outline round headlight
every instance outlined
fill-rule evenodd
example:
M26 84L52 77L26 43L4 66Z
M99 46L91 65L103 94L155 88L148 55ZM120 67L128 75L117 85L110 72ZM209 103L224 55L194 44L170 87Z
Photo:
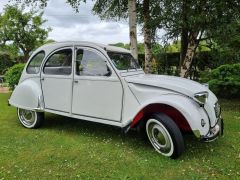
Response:
M200 93L196 93L194 96L195 100L200 104L202 105L206 103L208 96L208 92L198 92Z

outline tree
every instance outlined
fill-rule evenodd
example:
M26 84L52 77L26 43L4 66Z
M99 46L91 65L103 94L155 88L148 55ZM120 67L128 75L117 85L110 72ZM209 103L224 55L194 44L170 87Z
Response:
M164 17L164 26L167 32L169 38L176 38L181 36L182 44L182 57L181 70L180 75L183 77L187 77L190 75L192 62L197 48L200 42L204 40L211 39L219 35L218 31L220 31L239 16L240 5L240 1L236 0L180 0L163 0L162 8L163 10L162 17Z
M145 72L147 73L151 73L152 71L152 55L151 42L152 34L151 36L152 30L151 25L150 8L150 0L143 0L143 28L144 40L145 58Z
M23 11L23 7L11 6L7 5L4 9L4 13L0 15L0 40L1 46L3 46L7 44L11 44L19 49L23 54L25 62L29 57L29 53L36 48L39 44L43 44L46 39L47 39L49 30L51 29L45 29L41 27L41 26L47 21L42 19L43 12L39 13L35 11L31 10L30 12L25 12Z
M129 29L130 45L130 50L133 56L136 60L138 59L138 55L137 40L137 19L136 4L136 0L128 0L128 9L129 25Z

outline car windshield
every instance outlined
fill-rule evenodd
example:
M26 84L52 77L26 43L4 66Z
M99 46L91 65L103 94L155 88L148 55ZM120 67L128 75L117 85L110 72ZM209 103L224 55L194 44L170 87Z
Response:
M108 54L113 63L118 70L124 70L135 69L139 69L140 67L139 65L130 53L126 53L114 52L109 51Z

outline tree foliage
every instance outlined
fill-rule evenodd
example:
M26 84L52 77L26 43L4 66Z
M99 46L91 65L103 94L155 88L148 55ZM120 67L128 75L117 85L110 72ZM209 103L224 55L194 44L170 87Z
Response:
M218 32L218 36L217 34L213 39L213 42L215 42L215 44L213 43L211 47L220 51L224 51L229 53L230 54L240 54L240 19L235 19L237 20L233 21L227 25L226 24L225 28Z
M48 36L49 28L48 29L42 28L42 25L47 21L42 19L43 12L39 13L33 10L29 12L24 12L24 10L22 7L12 6L7 5L6 7L5 5L4 11L0 16L0 42L2 46L11 44L12 45L20 49L22 53L23 53L25 58L29 58L29 53L46 40Z
M9 0L15 2L18 4L26 6L37 7L37 6L42 9L43 7L44 9L47 5L49 0ZM77 13L79 11L79 7L82 2L84 2L85 4L86 0L67 0L64 2L68 3Z
M224 28L230 23L237 17L239 16L240 9L240 2L237 0L180 0L182 1L176 0L162 0L161 7L162 11L161 15L163 19L164 28L167 30L168 34L167 34L169 38L175 38L179 37L183 28L188 29L188 34L191 32L197 32L203 31L204 33L203 39L212 37Z
M19 55L19 51L18 47L14 44L7 44L3 45L4 44L0 45L0 54L8 54L10 59L12 60L17 59Z
M93 13L98 15L101 19L114 20L127 19L128 17L128 0L97 0L94 5L93 9Z

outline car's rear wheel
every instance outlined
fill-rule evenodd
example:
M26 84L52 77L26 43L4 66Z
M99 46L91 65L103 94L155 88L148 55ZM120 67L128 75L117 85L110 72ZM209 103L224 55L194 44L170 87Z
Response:
M18 117L22 125L27 128L37 128L41 126L44 120L44 113L42 112L38 112L30 110L29 110L18 108L17 111Z
M172 119L166 115L162 113L157 113L150 116L149 117L146 123L146 132L149 139L152 145L158 153L159 153L165 156L170 157L174 159L177 158L183 153L184 149L184 142L183 137L180 130Z

